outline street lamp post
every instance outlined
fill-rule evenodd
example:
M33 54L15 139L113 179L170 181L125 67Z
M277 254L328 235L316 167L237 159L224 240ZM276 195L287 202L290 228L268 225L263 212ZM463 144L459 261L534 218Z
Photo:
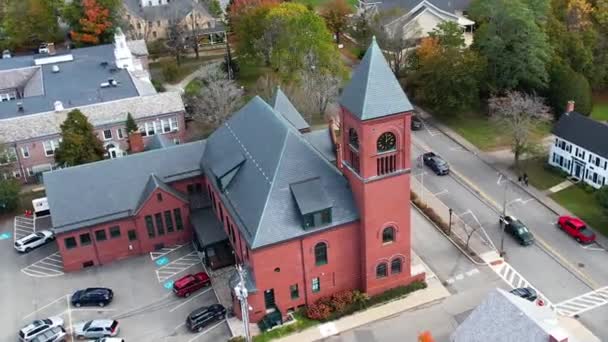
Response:
M244 326L246 342L250 342L252 341L249 329L249 318L247 298L248 296L248 291L247 291L243 275L243 270L241 265L237 265L237 269L239 276L239 284L236 285L234 289L236 295L240 302L241 306L241 310L242 318Z
M452 219L453 209L451 208L449 208L449 225L448 236L451 236L452 224Z

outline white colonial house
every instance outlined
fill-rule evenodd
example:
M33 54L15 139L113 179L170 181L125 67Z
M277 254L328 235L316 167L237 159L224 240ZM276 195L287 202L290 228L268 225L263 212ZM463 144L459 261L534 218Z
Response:
M565 171L573 177L582 181L595 188L600 188L608 182L608 125L599 122L573 111L567 111L558 121L552 131L555 136L555 140L550 150L548 163Z

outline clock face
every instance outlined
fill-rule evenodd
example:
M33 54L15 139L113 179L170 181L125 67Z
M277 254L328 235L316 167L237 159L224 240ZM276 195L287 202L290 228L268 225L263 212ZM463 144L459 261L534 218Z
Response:
M384 152L388 151L393 150L396 148L396 139L394 134L389 132L385 132L378 138L377 143L377 148L378 152Z
M351 128L349 131L349 141L350 145L358 149L359 145L358 139L358 135L356 131L355 130Z

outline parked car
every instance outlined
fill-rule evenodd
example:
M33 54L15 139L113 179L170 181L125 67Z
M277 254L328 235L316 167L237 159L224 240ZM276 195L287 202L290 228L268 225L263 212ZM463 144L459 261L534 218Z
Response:
M96 340L94 341L96 342L124 342L125 340L121 338L111 337L102 337L104 338L100 338Z
M425 165L429 167L432 170L438 175L445 175L449 174L449 167L448 163L444 161L441 157L433 152L428 152L423 154L422 158Z
M504 216L500 215L499 222L502 228L503 225L506 232L511 235L517 240L520 245L526 246L530 245L534 243L534 236L524 224L518 219L512 216Z
M189 314L186 320L186 325L189 330L195 332L200 332L206 327L210 324L214 322L223 320L226 316L226 309L222 305L218 304L214 304L207 307L202 307L194 311Z
M74 293L71 298L71 304L77 307L86 306L98 306L102 307L108 305L113 299L113 290L106 288L86 288L88 289L79 290Z
M54 328L63 326L64 322L63 318L56 316L58 317L51 317L49 318L36 320L24 327L19 331L19 341L25 342L27 341L31 341L37 336L49 330Z
M569 216L560 216L557 222L557 226L564 231L578 242L587 244L595 242L596 238L595 233L588 228L584 221L578 218Z
M63 326L57 326L45 331L41 334L37 335L31 342L67 342L67 334Z
M4 51L3 49L2 55L2 59L7 59L12 58L12 56L10 50L6 49Z
M75 324L73 330L73 335L78 339L89 338L112 337L117 335L119 330L119 325L118 321L114 320L104 319L99 319L95 320L92 320Z
M28 252L49 242L55 239L54 233L49 230L42 230L35 233L30 234L20 239L15 241L14 248L19 252Z
M47 55L49 52L49 50L48 43L44 43L44 42L39 45L38 52L40 54L46 53Z
M523 288L517 288L510 291L510 293L530 301L533 302L538 298L537 292L533 288L527 287Z
M423 123L421 119L415 114L414 113L411 117L411 130L415 131L419 130L423 128Z
M211 281L208 275L204 272L193 274L189 274L175 281L173 285L173 291L177 296L182 297L189 297L191 293L192 293L204 287L211 285Z

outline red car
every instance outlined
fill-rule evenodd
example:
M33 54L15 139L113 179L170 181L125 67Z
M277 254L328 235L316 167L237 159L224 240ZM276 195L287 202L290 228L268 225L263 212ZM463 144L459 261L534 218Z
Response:
M187 275L175 281L173 285L173 291L177 296L182 297L188 297L192 293L204 287L211 285L211 281L208 275L204 271L199 273Z
M578 242L581 243L593 243L596 239L596 234L586 226L585 222L577 218L569 216L560 216L557 223L558 227L564 231Z

